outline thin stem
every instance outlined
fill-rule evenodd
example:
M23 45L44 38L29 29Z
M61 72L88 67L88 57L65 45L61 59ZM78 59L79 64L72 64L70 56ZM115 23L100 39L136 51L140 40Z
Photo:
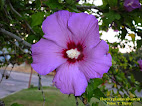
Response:
M116 79L114 75L113 74L114 78L112 77L108 74L107 74L109 77L110 78L114 81L116 81L116 84L120 85L121 86ZM118 90L118 92L123 99L122 93L121 95L120 91L116 85L116 89Z
M0 84L5 76L6 69L8 66L8 64L5 68L3 74L2 72L2 77L0 81Z
M104 11L99 8L100 7L94 6L81 6L77 5L76 7L81 10L92 9L96 9L101 12L102 12ZM41 7L49 7L47 5L42 3Z
M38 90L41 90L43 98L43 106L45 105L45 101L46 101L44 93L42 88L41 79L41 75L38 74L39 80L39 84L40 88L39 86L40 89Z
M86 100L81 96L79 96L79 98L83 103L85 106L90 106L90 104L84 101Z
M12 71L12 69L13 69L15 64L13 65L12 66L12 67L8 76L8 78L9 78Z
M103 10L102 10L96 6L77 6L78 9L85 9L83 10L92 9L96 9L100 12L103 12Z
M18 49L19 47L19 51L20 50L24 53L22 54L18 54L20 55L29 54L27 55L32 56L30 54L32 53L28 52L28 53L24 51L21 47L17 45L13 42L10 40L8 41L10 42L16 46ZM16 54L17 54L17 53L16 52Z
M13 7L9 0L8 1L9 5L12 11L20 17L22 18L22 15L17 12ZM32 32L34 34L36 34L31 27L26 20L24 20L27 26Z
M75 96L76 106L78 106L79 102L78 104L77 96Z
M2 32L2 33L7 35L18 40L20 42L24 44L25 46L30 47L31 47L31 44L27 42L26 41L21 39L21 38L14 34L10 32L5 30L6 29L0 28L0 32Z
M120 0L117 1L117 5L119 8L120 4Z

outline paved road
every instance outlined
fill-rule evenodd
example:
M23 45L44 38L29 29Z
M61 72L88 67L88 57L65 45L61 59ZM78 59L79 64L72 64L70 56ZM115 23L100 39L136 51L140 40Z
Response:
M0 98L2 98L12 93L14 93L23 89L28 88L28 85L30 74L23 73L19 72L14 72L14 70L11 74L9 79L5 79L5 77L2 82L1 84L0 82ZM41 82L43 86L50 86L52 85L52 81L53 77L51 76L42 76L41 78ZM35 86L38 86L38 76L35 74L33 74L32 77L31 84ZM118 91L114 88L112 88L112 85L110 84L106 84L106 88L108 88L109 90L113 90L111 89L115 90L113 91L116 92ZM138 97L142 97L142 90L141 92L137 92L137 91L135 92ZM0 75L0 80L1 78L1 73Z
M29 88L28 87L28 85L30 74L25 73L17 72L12 71L10 76L9 79L5 79L5 77L3 80L0 84L0 98L2 98L12 93L14 93L23 89ZM50 86L52 85L52 81L53 77L51 76L42 76L41 78L41 82L43 86ZM33 74L32 77L31 84L35 86L38 86L38 76L35 74ZM1 79L1 73L0 75L0 81Z

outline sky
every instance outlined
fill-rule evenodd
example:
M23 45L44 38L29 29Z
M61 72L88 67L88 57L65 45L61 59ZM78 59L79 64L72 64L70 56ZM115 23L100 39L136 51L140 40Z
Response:
M113 29L109 28L108 32L103 31L102 34L101 39L106 40L107 40L111 43L116 42L121 42L119 41L121 40L116 37L114 37L120 33L118 32L114 32ZM129 45L133 47L134 46L133 42L130 42L126 44L125 48L119 48L119 51L122 53L130 52L132 49L133 48L129 48ZM92 1L94 5L95 3L95 6L99 6L102 5L102 0L85 0L89 3L92 3ZM131 38L132 37L128 36L128 34L127 34L125 38L126 39L131 40ZM82 4L84 2L81 0L79 2L79 4ZM140 39L140 37L136 36L135 39ZM133 33L132 31L128 30L128 33ZM125 39L124 41L121 43L125 43ZM136 42L135 43L136 45Z

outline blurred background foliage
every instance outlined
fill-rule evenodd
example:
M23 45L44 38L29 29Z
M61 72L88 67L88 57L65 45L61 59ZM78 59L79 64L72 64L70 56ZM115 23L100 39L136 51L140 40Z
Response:
M141 58L142 60L142 9L136 9L130 12L126 11L123 6L124 0L102 0L102 5L98 6L97 7L93 0L90 4L90 0L80 0L79 2L75 0L1 0L0 3L0 62L0 67L6 66L11 63L12 65L16 64L20 64L26 61L29 65L32 61L30 47L27 43L33 44L40 40L44 35L41 28L42 23L45 18L50 15L59 10L67 10L71 12L84 12L89 14L93 14L99 21L100 31L107 31L111 28L119 33L115 36L121 41L117 42L111 43L107 41L110 47L109 53L111 54L112 58L112 64L113 64L108 73L104 74L102 79L91 79L85 93L83 95L85 101L90 102L91 98L95 97L96 98L100 99L100 97L130 97L130 98L138 96L134 92L140 92L142 88L142 73L137 62ZM131 51L126 53L121 53L118 48L124 48L128 42L133 42L134 46L132 48L130 45ZM116 92L107 88L105 84L111 84L112 88L116 89ZM11 37L12 34L19 36L21 40ZM94 101L93 106L97 106L99 104ZM126 39L127 35L131 37L131 40ZM141 39L135 39L137 35ZM142 3L142 0L139 1ZM26 41L26 44L23 42ZM113 35L108 35L111 36Z

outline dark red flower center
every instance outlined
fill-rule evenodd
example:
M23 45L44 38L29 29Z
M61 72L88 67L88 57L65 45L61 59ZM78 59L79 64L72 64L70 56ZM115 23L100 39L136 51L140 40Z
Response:
M67 61L70 63L76 63L74 62L79 61L83 60L84 55L83 54L83 49L84 49L82 44L80 43L76 44L72 41L71 41L67 43L67 49L63 49L62 53L64 58L67 58Z

